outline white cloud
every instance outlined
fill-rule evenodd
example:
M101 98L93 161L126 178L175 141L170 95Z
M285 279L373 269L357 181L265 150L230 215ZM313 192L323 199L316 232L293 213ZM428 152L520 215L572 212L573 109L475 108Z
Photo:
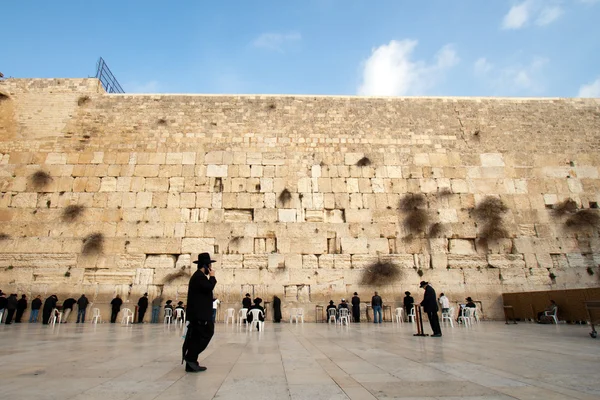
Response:
M284 46L290 43L300 41L302 38L300 33L296 32L291 32L286 34L278 33L264 33L257 37L252 43L253 47L261 48L274 51L283 52Z
M526 24L529 19L530 15L530 6L531 2L527 1L520 4L512 6L508 13L504 17L502 25L503 29L520 29Z
M585 84L581 86L578 93L578 97L593 98L600 98L600 78L599 76L596 80L588 84Z
M155 80L141 83L139 82L129 82L124 85L125 91L129 93L158 93L161 86L159 82Z
M564 12L560 6L556 5L554 6L546 7L542 9L535 23L539 26L544 26L549 24L557 20Z
M474 64L474 70L477 77L483 80L486 85L490 87L494 91L494 95L538 95L544 91L544 80L543 69L548 64L548 59L540 57L535 57L527 64L515 64L501 67L497 67L484 58L478 59Z
M474 70L476 74L480 76L485 75L493 68L493 64L490 63L486 58L482 57L477 60L474 65Z
M362 82L358 89L358 95L377 96L395 96L424 94L442 78L446 70L456 65L459 61L458 56L452 45L447 45L438 51L435 57L435 62L429 64L423 61L412 61L412 54L418 43L416 40L405 39L400 41L392 40L389 44L385 44L373 49L370 57L364 62L362 74Z
M503 19L502 24L502 28L516 30L526 27L531 20L535 20L536 26L546 26L556 21L563 15L564 11L561 5L564 0L525 0L520 3L513 5ZM583 0L586 1L599 1L597 0Z

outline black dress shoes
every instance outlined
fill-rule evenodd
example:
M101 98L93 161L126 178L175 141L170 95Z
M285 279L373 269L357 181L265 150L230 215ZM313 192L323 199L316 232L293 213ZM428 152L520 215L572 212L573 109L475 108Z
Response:
M189 361L186 360L185 363L186 363L185 370L187 372L199 372L207 370L207 368L203 366L200 366L197 362L193 362Z
M442 334L434 334L430 337L442 337Z

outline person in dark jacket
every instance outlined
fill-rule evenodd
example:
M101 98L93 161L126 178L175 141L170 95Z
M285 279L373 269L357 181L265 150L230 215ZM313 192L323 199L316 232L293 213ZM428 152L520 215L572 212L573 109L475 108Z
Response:
M85 294L82 294L80 298L77 301L78 309L78 313L76 323L79 323L81 319L81 323L85 323L86 310L89 303L89 302Z
M110 323L115 323L122 304L123 302L119 295L117 294L115 298L110 303L112 308L111 319Z
M383 304L382 299L378 294L378 292L375 292L373 297L372 298L372 306L374 317L374 323L382 323L382 314Z
M281 300L276 296L274 296L273 300L274 322L279 324L282 318L281 307Z
M63 314L61 323L67 323L68 318L70 315L72 311L73 307L77 302L78 301L73 298L67 298L63 303L62 308Z
M58 301L58 299L56 295L52 295L46 299L44 303L43 309L43 313L42 317L43 319L42 323L45 324L49 324L50 319L52 312L56 307L56 305Z
M148 307L148 293L144 293L143 297L140 298L138 302L138 323L143 323L144 317L145 314Z
M248 310L251 308L252 304L252 302L251 297L249 293L246 293L246 294L242 301L242 307L247 309Z
M253 315L250 310L256 309L260 310L263 314L259 314L259 321L264 321L264 315L265 311L263 307L259 305L263 302L261 298L255 298L253 301L254 305L250 307L250 308L247 313L247 320L249 324L251 324L253 320ZM257 326L257 330L260 330L258 323Z
M40 308L41 310L42 304L41 295L39 295L32 301L31 306L31 312L29 320L29 323L33 323L37 322L39 313Z
M23 294L21 298L18 301L16 312L15 323L21 323L21 320L24 313L27 308L27 298L25 294Z
M213 290L217 282L211 264L215 262L211 258L209 253L200 253L197 260L193 262L198 265L198 270L194 273L190 279L188 289L186 318L189 322L186 336L182 348L183 359L186 364L185 372L196 372L205 371L206 367L198 365L198 356L208 345L214 333L214 324L212 320L213 302Z
M352 308L352 313L354 321L355 322L360 322L360 299L357 292L354 292L354 295L351 300Z
M427 313L433 333L432 337L441 337L442 334L439 322L438 311L438 304L435 291L426 281L420 281L420 288L424 288L425 291L423 301L420 303L426 313Z
M406 317L410 314L414 304L414 299L409 291L406 291L405 294L403 301L405 312Z
M18 305L17 294L11 294L7 299L7 307L6 305L7 314L5 322L6 325L12 324L12 320Z

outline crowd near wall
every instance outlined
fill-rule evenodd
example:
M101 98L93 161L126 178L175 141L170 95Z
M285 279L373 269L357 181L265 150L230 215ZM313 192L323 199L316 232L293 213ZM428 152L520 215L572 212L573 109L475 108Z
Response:
M378 98L321 96L105 94L96 79L10 79L0 82L0 289L7 293L78 298L83 292L96 304L106 304L117 294L134 303L143 294L186 301L188 276L195 270L192 262L200 252L210 252L216 260L217 294L225 306L238 305L246 292L269 301L276 294L286 309L302 305L310 318L314 305L351 297L355 290L366 302L377 289L387 305L398 306L406 289L420 300L419 281L425 280L452 300L462 302L467 295L481 302L486 318L502 318L502 293L538 290L599 287L600 263L597 208L600 201L600 99L416 98ZM373 266L398 269L384 280L370 280Z

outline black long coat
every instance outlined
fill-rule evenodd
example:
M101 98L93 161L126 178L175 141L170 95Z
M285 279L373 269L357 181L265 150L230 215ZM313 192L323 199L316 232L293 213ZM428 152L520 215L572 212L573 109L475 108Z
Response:
M282 318L281 307L281 300L276 296L274 296L273 301L274 321L274 322L278 323L280 322Z
M421 306L423 306L425 312L437 312L438 310L438 304L436 298L436 293L434 289L429 285L427 285L425 289L424 297L422 303L421 301Z
M213 307L213 290L217 282L215 276L208 278L202 270L198 269L192 276L189 281L187 302L187 308L186 319L191 322L202 321L212 321Z
M148 307L148 298L145 296L144 296L140 298L138 302L138 308L141 310L146 310Z

